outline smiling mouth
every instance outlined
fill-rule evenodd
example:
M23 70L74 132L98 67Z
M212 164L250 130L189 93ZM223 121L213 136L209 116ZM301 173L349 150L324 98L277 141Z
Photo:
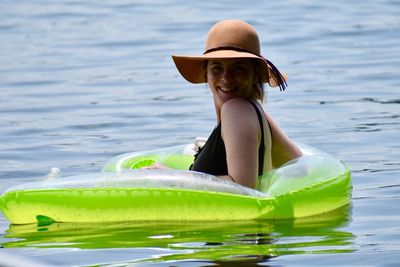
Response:
M223 92L224 93L232 93L237 90L237 87L229 88L227 88L217 87L218 90Z

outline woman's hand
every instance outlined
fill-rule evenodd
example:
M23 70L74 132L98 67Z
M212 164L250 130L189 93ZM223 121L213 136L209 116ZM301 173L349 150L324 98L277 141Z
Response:
M139 169L152 170L169 170L173 169L169 167L156 162L148 166L145 166Z

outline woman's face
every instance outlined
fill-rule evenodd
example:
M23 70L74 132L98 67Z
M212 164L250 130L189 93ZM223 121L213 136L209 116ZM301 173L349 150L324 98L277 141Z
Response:
M250 59L245 59L235 58L233 59L217 59L209 60L207 66L207 81L212 93L217 110L219 111L224 103L230 99L238 97L248 99L254 98L257 93L256 90L257 77L252 63Z

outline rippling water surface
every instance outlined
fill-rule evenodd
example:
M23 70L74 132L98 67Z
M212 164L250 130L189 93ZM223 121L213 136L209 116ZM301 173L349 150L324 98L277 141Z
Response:
M400 149L398 138L400 127L400 31L399 0L355 1L254 1L247 3L240 1L88 1L72 0L50 1L16 1L2 0L0 7L0 190L44 176L53 167L59 167L64 175L98 171L109 158L121 153L188 143L196 136L207 136L213 127L215 119L210 93L205 85L189 85L179 75L170 58L171 54L201 54L207 29L218 20L225 18L245 19L256 27L261 37L263 53L290 76L288 91L269 90L266 106L293 139L319 148L343 160L352 170L354 190L351 208L316 218L292 222L249 222L197 224L137 223L106 225L85 225L67 224L10 226L4 217L0 217L1 252L49 264L61 265L148 266L185 266L328 265L397 266L400 262Z

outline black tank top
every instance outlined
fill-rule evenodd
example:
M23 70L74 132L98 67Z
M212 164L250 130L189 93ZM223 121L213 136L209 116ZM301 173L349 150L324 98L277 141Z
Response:
M195 156L194 163L190 166L190 170L202 172L214 175L228 175L228 171L227 166L225 145L221 135L221 123L219 123L216 128L212 132L204 146L199 150ZM262 117L258 108L255 103L249 101L252 105L256 111L260 126L261 132L261 139L258 158L259 162L258 167L258 174L259 176L263 174L264 156L265 147L264 144L264 131Z

